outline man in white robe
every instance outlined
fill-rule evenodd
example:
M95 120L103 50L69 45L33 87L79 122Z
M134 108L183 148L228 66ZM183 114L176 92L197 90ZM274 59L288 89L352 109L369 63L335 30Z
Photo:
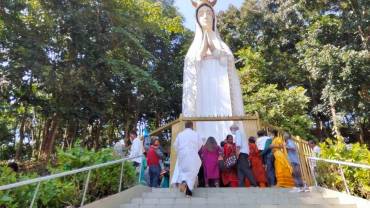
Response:
M177 160L174 172L172 179L171 184L180 184L180 191L185 192L188 197L192 196L192 191L194 188L195 182L197 178L197 175L201 166L201 160L198 153L201 148L203 144L202 140L199 134L193 130L193 123L188 121L185 125L185 130L179 133L174 144L174 148L177 154Z

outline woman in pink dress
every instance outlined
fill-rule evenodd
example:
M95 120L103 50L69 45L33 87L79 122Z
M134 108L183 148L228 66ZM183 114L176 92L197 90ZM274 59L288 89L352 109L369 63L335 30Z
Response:
M206 187L218 187L219 185L220 173L218 162L219 157L222 153L221 149L218 145L214 137L209 137L206 143L202 148L200 152L200 153L202 160L204 169L204 173L205 183Z

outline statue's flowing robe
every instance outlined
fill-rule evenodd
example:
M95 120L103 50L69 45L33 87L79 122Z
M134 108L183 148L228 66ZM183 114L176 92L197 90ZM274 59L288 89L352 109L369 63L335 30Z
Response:
M230 49L221 39L216 28L215 30L217 38L213 42L215 49L212 56L202 57L200 53L203 40L203 34L199 24L197 22L196 27L195 37L185 59L184 71L182 112L184 117L204 117L227 116L244 116L244 111L240 81L235 66L234 57ZM223 141L227 135L230 134L229 128L233 123L221 121L219 122L197 122L196 129L204 140L211 136L215 137L218 142ZM244 132L242 125L239 125L242 131Z

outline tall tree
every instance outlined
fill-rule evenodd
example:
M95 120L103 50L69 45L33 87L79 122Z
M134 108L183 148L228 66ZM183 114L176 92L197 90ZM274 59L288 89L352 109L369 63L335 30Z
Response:
M314 122L314 126L307 125L306 128L313 128L315 135L322 139L335 134L341 135L364 142L370 142L369 128L368 115L368 102L366 98L369 93L368 81L370 73L368 69L368 44L368 9L365 1L356 1L316 0L310 1L284 0L265 0L261 1L245 1L241 9L232 8L219 15L221 32L225 36L227 41L235 51L242 50L237 54L243 60L243 64L238 65L241 69L242 80L246 95L246 105L248 109L251 104L251 92L256 93L259 89L269 91L270 84L275 84L278 90L305 88L306 94L310 99L308 106L308 115ZM236 19L235 24L231 27L232 19ZM252 78L251 74L259 79Z
M157 114L164 120L178 112L178 106L161 94L170 96L174 85L178 97L179 85L178 57L183 55L178 52L186 40L183 36L182 20L172 5L173 1L127 0L100 1L61 1L21 0L19 1L5 1L0 4L0 55L1 78L9 82L1 101L2 113L13 118L18 113L16 120L18 134L13 134L17 143L17 158L22 158L22 143L31 141L38 153L32 153L47 160L57 147L71 147L76 141L87 147L98 149L117 140L120 132L126 132L136 127L137 122L144 117L154 118ZM161 103L171 108L156 108L151 105L152 98L162 96ZM168 69L174 82L169 84L165 82L160 72Z

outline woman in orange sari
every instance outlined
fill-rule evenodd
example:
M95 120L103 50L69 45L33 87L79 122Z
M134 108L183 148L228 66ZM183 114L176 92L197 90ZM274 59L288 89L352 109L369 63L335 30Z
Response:
M249 159L251 163L252 169L253 174L257 182L260 187L266 187L267 182L266 173L264 169L261 157L259 154L259 152L256 144L255 143L255 137L250 137L249 140Z
M277 183L277 187L289 188L295 186L294 180L292 174L292 168L288 160L288 157L287 152L285 147L285 143L282 137L278 136L278 132L274 130L273 133L274 138L270 147L272 148L273 153L275 160L274 164L275 166L275 172Z

